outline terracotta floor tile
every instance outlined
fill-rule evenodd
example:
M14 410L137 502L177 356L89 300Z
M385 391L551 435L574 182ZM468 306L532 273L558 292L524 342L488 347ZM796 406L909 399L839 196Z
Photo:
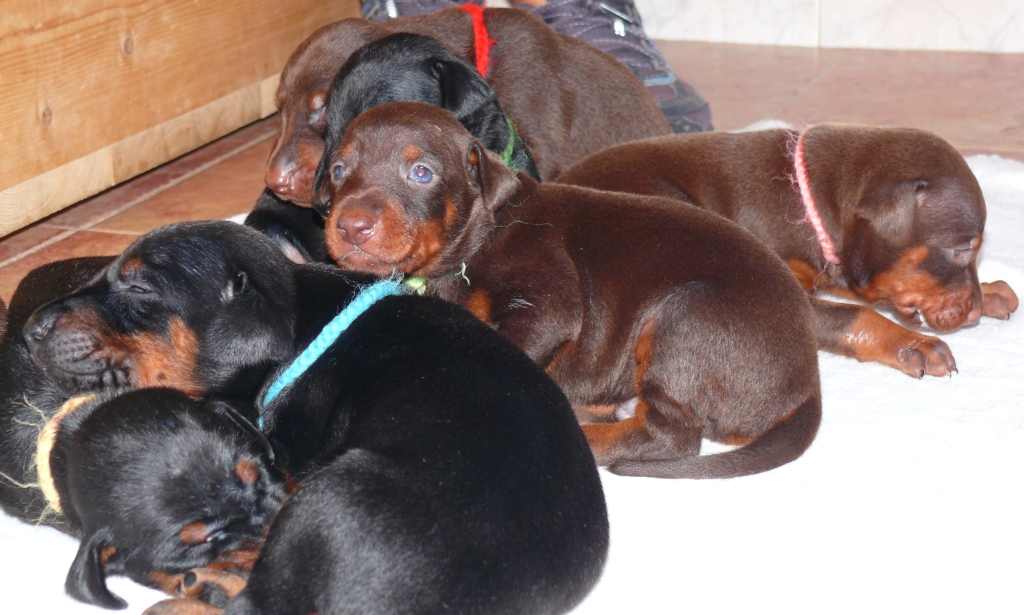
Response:
M183 220L218 219L249 211L264 188L263 179L264 167L272 146L272 140L268 139L148 199L142 203L96 226L97 230L124 232L140 234L169 223Z
M3 238L0 242L0 263L38 245L64 231L60 228L44 225L34 225Z
M87 256L114 255L123 252L137 237L132 235L86 231L80 231L59 242L0 269L0 296L5 302L9 300L21 278L34 268L53 261L69 258Z
M960 148L987 151L997 150L1024 151L1024 54L998 54L864 50L851 50L838 64L784 107L778 115L782 119L798 124L833 121L909 126L933 131Z
M685 41L656 41L657 46L679 78L693 85L710 104L715 130L736 130L757 121L770 118L801 92L836 66L849 51L844 50L693 42Z

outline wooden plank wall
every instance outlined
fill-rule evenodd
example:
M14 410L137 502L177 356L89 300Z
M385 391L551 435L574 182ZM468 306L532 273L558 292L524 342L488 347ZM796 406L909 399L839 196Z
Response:
M279 72L295 47L319 26L360 13L357 0L2 0L0 27L0 237L274 112L274 96Z

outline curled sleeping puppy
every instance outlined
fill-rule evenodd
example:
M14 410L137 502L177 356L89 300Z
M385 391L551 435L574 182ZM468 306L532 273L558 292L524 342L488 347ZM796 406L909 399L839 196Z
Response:
M671 197L728 217L769 245L788 265L808 292L822 291L842 295L891 311L907 327L944 333L977 323L982 316L1006 319L1019 306L1016 295L1005 282L978 284L977 263L986 217L985 202L977 181L961 156L948 142L933 134L915 129L823 124L802 131L774 130L734 134L676 135L623 144L589 156L559 175L558 182L607 190ZM867 307L812 298L819 348L865 361L877 361L915 377L948 375L957 369L950 348L936 337L899 326Z
M493 89L532 155L541 178L550 180L578 159L612 145L643 138L672 133L672 129L639 78L617 60L586 43L555 32L540 19L519 9L485 9L480 26L492 44L475 40L474 18L466 11L454 8L419 16L399 17L381 25L361 19L347 19L319 28L296 49L282 71L276 99L280 115L280 129L267 165L265 184L282 199L309 207L314 173L324 151L326 93L342 65L363 45L397 32L408 32L436 39L456 55L475 66Z
M318 105L326 104L324 134L329 150L340 140L351 121L366 109L391 101L418 101L443 107L451 111L461 123L489 149L500 155L513 169L522 169L539 181L539 176L530 155L510 120L504 114L491 87L473 67L433 39L415 34L396 33L370 43L355 52L337 73L328 93L319 93ZM265 192L246 220L246 225L256 228L276 240L288 256L297 262L330 262L323 240L322 219L313 212L284 203Z
M88 375L82 383L135 378L134 360L119 354L125 346L118 334L88 335L87 339L96 356L117 356L117 374L107 377L98 358L77 367L73 343L88 322L91 331L129 329L128 323L148 322L153 347L176 346L174 338L207 340L215 327L221 352L237 370L269 360L258 404L260 426L271 440L280 466L303 482L277 515L244 590L227 606L228 613L365 613L370 612L563 613L572 609L598 581L608 547L607 514L596 465L566 399L556 385L519 350L459 306L433 298L389 295L404 292L395 282L370 287L388 290L374 302L359 293L375 279L324 265L295 265L258 231L224 221L169 225L143 236L90 285L38 312L29 335L46 330L34 347L38 359L53 371ZM310 346L325 352L291 383L277 384L288 365ZM313 342L337 316L351 320L335 341ZM158 608L165 611L196 607L197 601L177 599ZM185 365L202 365L202 341L192 357ZM186 382L207 383L210 379L193 375Z
M142 584L173 592L188 571L220 561L246 572L254 559L271 519L286 495L280 476L271 466L272 454L266 439L231 406L221 402L198 402L175 390L155 388L121 394L77 397L68 401L40 432L36 462L40 485L54 514L61 516L83 539L67 577L66 590L74 599L109 608L124 608L125 603L106 588L106 575L125 575Z
M571 186L537 183L521 172L517 177L445 110L418 103L391 103L369 110L355 120L339 146L329 153L330 171L322 204L328 249L340 267L382 275L398 272L426 278L428 292L459 303L519 346L554 378L577 409L596 460L616 473L664 477L725 478L769 470L799 457L812 441L821 418L821 397L811 314L806 294L779 258L740 227L719 216L666 199L603 192ZM744 446L730 452L700 457L701 437Z
M88 257L60 261L42 266L32 271L22 279L11 299L6 331L0 342L0 505L6 513L30 523L45 523L66 532L74 532L63 517L48 514L47 503L39 488L34 462L40 429L75 392L62 390L31 357L21 329L36 309L49 302L68 294L91 279L112 261L114 257Z
M170 227L152 234L157 237L172 236L179 244L173 255L144 251L149 240L136 242L77 291L38 309L23 327L24 340L35 362L69 395L127 387L173 387L197 398L207 397L239 401L249 414L256 394L270 371L293 352L289 324L276 319L286 299L269 290L280 284L279 249L245 269L231 270L231 284L220 285L196 278L188 272L207 269L209 261L229 252L246 249L235 244L253 244L252 250L262 249L268 244L254 231L239 236L229 222L198 238ZM218 280L229 273L220 271Z

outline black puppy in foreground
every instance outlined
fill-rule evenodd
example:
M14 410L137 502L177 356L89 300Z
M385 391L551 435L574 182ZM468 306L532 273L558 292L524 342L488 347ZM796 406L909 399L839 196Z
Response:
M65 583L68 594L81 601L109 608L124 608L126 603L107 589L106 575L125 575L138 582L173 594L188 571L221 561L245 573L259 551L266 528L286 495L280 475L269 465L273 457L266 439L228 403L196 401L173 389L149 388L112 396L104 395L72 399L42 432L37 464L40 483L51 507L82 535L82 541Z
M456 304L417 296L387 296L368 307L297 381L266 405L259 403L260 420L284 467L304 481L275 519L245 589L228 606L228 613L563 613L574 607L596 583L607 553L608 531L605 503L593 458L564 395L544 373L512 345ZM37 312L25 329L36 356L56 378L94 385L132 377L131 365L156 363L142 345L124 343L124 337L151 339L147 346L192 351L181 356L204 357L212 337L229 346L236 367L266 365L266 387L372 279L320 265L295 266L264 235L229 222L173 224L143 236L84 289ZM140 356L124 355L126 347L140 349ZM236 315L259 313L248 320ZM183 375L190 369L167 369ZM92 348L88 356L75 349Z
M60 386L30 356L21 328L38 307L74 291L104 269L114 257L86 257L55 262L35 269L22 280L12 298L5 336L0 344L0 507L24 522L49 525L83 539L67 580L67 592L79 600L113 608L125 605L106 589L105 574L124 574L140 583L174 593L183 574L194 568L212 565L243 572L250 568L272 513L278 508L283 495L276 472L268 467L269 444L229 403L195 401L172 389L148 389L117 395L71 397L81 390Z
M508 120L489 84L473 67L432 38L408 33L397 33L367 44L352 55L336 75L329 92L315 92L308 102L314 116L322 123L327 153L334 150L352 121L365 110L388 102L401 101L423 102L448 109L464 127L488 149L500 155L514 171L521 170L540 182L539 174L527 148ZM244 223L271 236L293 261L333 263L326 251L323 235L323 221L312 217L315 213L279 199L267 188ZM327 165L322 160L313 187L322 185L327 172Z

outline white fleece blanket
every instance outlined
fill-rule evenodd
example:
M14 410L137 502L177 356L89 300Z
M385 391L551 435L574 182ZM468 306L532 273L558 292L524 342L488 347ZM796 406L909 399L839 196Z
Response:
M943 336L954 352L959 372L951 378L912 379L886 367L820 353L825 418L813 447L798 461L762 475L724 481L679 481L618 477L602 471L612 526L612 547L602 581L575 613L580 615L783 612L795 614L878 613L1020 613L1024 555L1024 500L1020 476L1024 466L1024 313L1007 322L985 319L976 327ZM28 526L0 514L0 609L3 613L94 614L102 611L73 602L63 594L63 579L77 549L77 542L52 530ZM982 185L989 208L980 271L982 281L1004 279L1024 297L1024 164L992 156L977 156L967 159ZM130 602L129 613L139 613L163 595L118 578L109 580L112 590Z

